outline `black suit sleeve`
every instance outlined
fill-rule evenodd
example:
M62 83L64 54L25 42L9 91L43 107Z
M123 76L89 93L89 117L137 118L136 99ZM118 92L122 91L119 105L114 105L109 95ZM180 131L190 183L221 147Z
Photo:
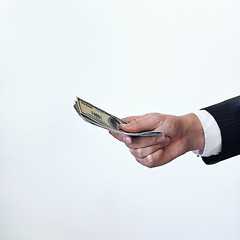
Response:
M203 161L207 164L213 164L240 154L240 96L233 98L209 107L204 108L204 110L208 111L214 118L217 122L221 132L222 140L222 147L221 152L217 155L213 155L209 157L202 157Z

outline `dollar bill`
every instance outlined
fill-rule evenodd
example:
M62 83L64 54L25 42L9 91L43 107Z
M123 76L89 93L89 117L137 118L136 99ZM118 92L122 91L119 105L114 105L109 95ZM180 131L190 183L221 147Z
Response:
M153 132L155 131L146 132L132 133L126 132L120 129L120 124L127 124L127 122L111 114L110 114L103 110L95 106L84 100L77 97L77 99L75 102L74 107L82 119L94 125L108 130L114 132L121 134L132 136L150 136L163 135L163 133L161 132Z

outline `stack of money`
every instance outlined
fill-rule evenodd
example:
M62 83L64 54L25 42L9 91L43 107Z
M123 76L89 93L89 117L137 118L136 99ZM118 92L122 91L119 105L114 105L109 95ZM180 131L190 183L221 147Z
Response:
M120 129L120 124L128 124L125 121L113 115L106 112L106 111L102 110L87 102L77 97L77 98L74 105L75 110L76 110L82 119L94 125L108 130L114 132L121 134L132 136L150 136L163 135L163 133L161 132L146 132L132 133L126 132Z

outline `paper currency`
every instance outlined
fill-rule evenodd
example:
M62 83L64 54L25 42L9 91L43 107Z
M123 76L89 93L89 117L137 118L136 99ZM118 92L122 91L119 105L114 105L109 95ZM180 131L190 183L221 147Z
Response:
M82 119L94 125L108 130L114 132L121 134L132 136L150 136L163 135L163 133L161 132L146 132L132 133L126 132L120 129L120 124L128 124L125 121L111 114L110 114L103 110L77 97L77 99L75 102L74 107Z

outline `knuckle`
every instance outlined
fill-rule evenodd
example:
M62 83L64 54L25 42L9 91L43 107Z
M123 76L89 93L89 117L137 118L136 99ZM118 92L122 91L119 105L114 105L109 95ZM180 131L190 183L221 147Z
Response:
M140 160L142 159L140 159L136 157L135 156L135 160L142 165L144 165L142 161Z
M159 145L157 144L161 143L161 137L155 136L154 136L150 138L149 141L149 145Z
M143 158L144 156L143 149L139 148L138 150L137 148L137 154L139 158Z
M126 144L129 149L134 149L134 147L132 143L128 143L130 144Z
M130 149L133 149L133 144L132 143L128 143L124 141L125 145Z
M129 149L130 153L136 158L138 157L135 150L133 149Z

